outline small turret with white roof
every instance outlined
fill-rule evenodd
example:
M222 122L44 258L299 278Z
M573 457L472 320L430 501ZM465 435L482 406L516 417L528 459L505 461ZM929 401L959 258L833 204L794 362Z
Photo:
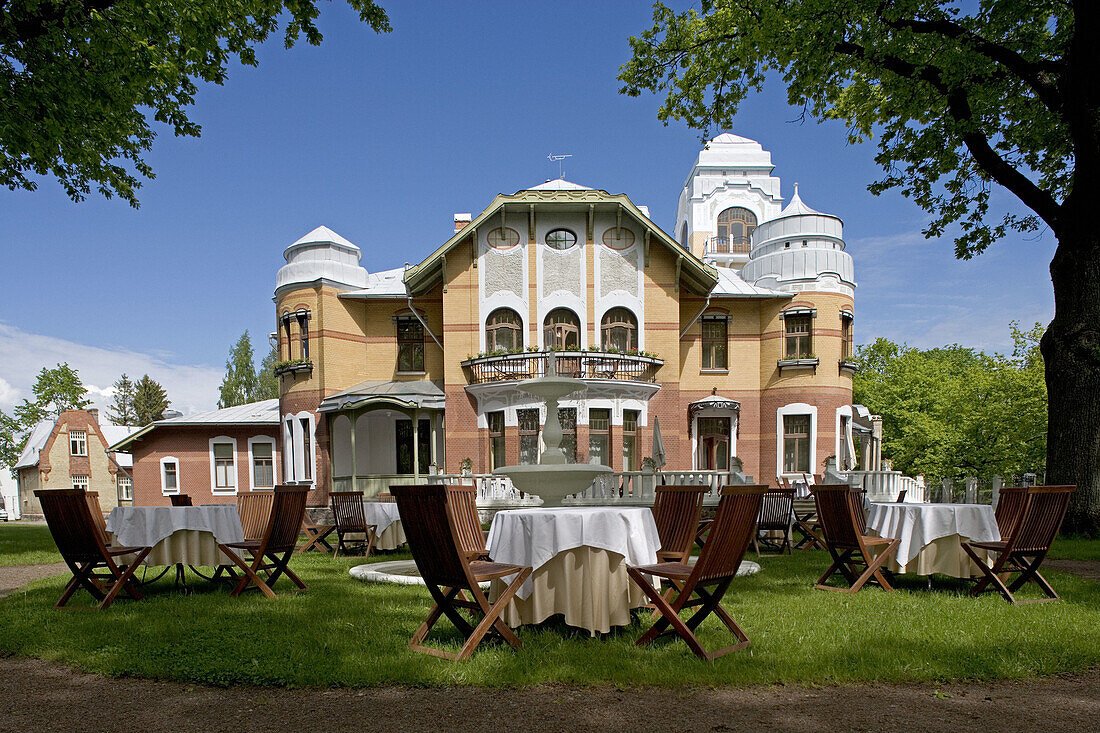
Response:
M279 269L276 279L276 298L284 289L322 281L337 287L362 288L367 285L368 271L359 265L362 254L359 247L327 227L319 226L286 248L283 254L287 264Z
M792 200L776 217L761 224L752 232L749 258L741 273L745 280L761 287L790 292L815 291L842 293L851 296L855 287L853 262L850 254L846 252L843 237L843 223L838 217L814 210L801 200L796 182Z

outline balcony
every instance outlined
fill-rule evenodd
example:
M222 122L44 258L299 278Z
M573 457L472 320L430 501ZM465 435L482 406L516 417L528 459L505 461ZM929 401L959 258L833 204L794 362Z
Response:
M557 375L587 380L603 380L650 383L656 382L656 373L665 362L659 358L638 353L618 353L606 351L555 351ZM546 370L547 350L520 353L479 356L462 361L470 385L492 384L518 381L543 376Z
M720 237L714 236L708 238L704 244L703 259L708 263L722 266L741 265L748 261L748 256L750 249L750 238L745 236L735 237Z

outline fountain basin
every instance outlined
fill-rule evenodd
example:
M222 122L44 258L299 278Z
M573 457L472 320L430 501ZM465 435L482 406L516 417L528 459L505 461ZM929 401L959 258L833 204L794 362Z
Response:
M527 465L506 466L494 470L493 474L508 476L518 490L539 496L543 500L544 506L554 507L561 506L565 497L586 490L596 478L602 475L613 473L613 469L607 466L590 464L537 464Z

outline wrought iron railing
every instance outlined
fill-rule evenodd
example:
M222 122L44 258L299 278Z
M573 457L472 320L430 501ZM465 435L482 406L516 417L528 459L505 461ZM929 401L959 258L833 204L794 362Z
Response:
M556 351L556 370L558 375L582 379L597 379L623 381L656 382L656 373L664 362L659 358L637 354L596 351ZM537 351L512 354L491 355L475 357L462 362L469 384L478 384L524 380L546 375L547 351Z

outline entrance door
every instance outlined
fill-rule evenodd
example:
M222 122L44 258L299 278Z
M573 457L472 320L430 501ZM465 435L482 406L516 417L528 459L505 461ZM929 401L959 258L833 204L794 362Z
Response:
M728 471L730 463L730 417L700 417L698 421L699 434L698 461L700 469L709 470Z
M396 474L413 474L413 464L412 421L408 419L400 419L395 422L396 464ZM420 418L418 429L418 443L419 474L426 474L431 461L431 424L430 419Z

